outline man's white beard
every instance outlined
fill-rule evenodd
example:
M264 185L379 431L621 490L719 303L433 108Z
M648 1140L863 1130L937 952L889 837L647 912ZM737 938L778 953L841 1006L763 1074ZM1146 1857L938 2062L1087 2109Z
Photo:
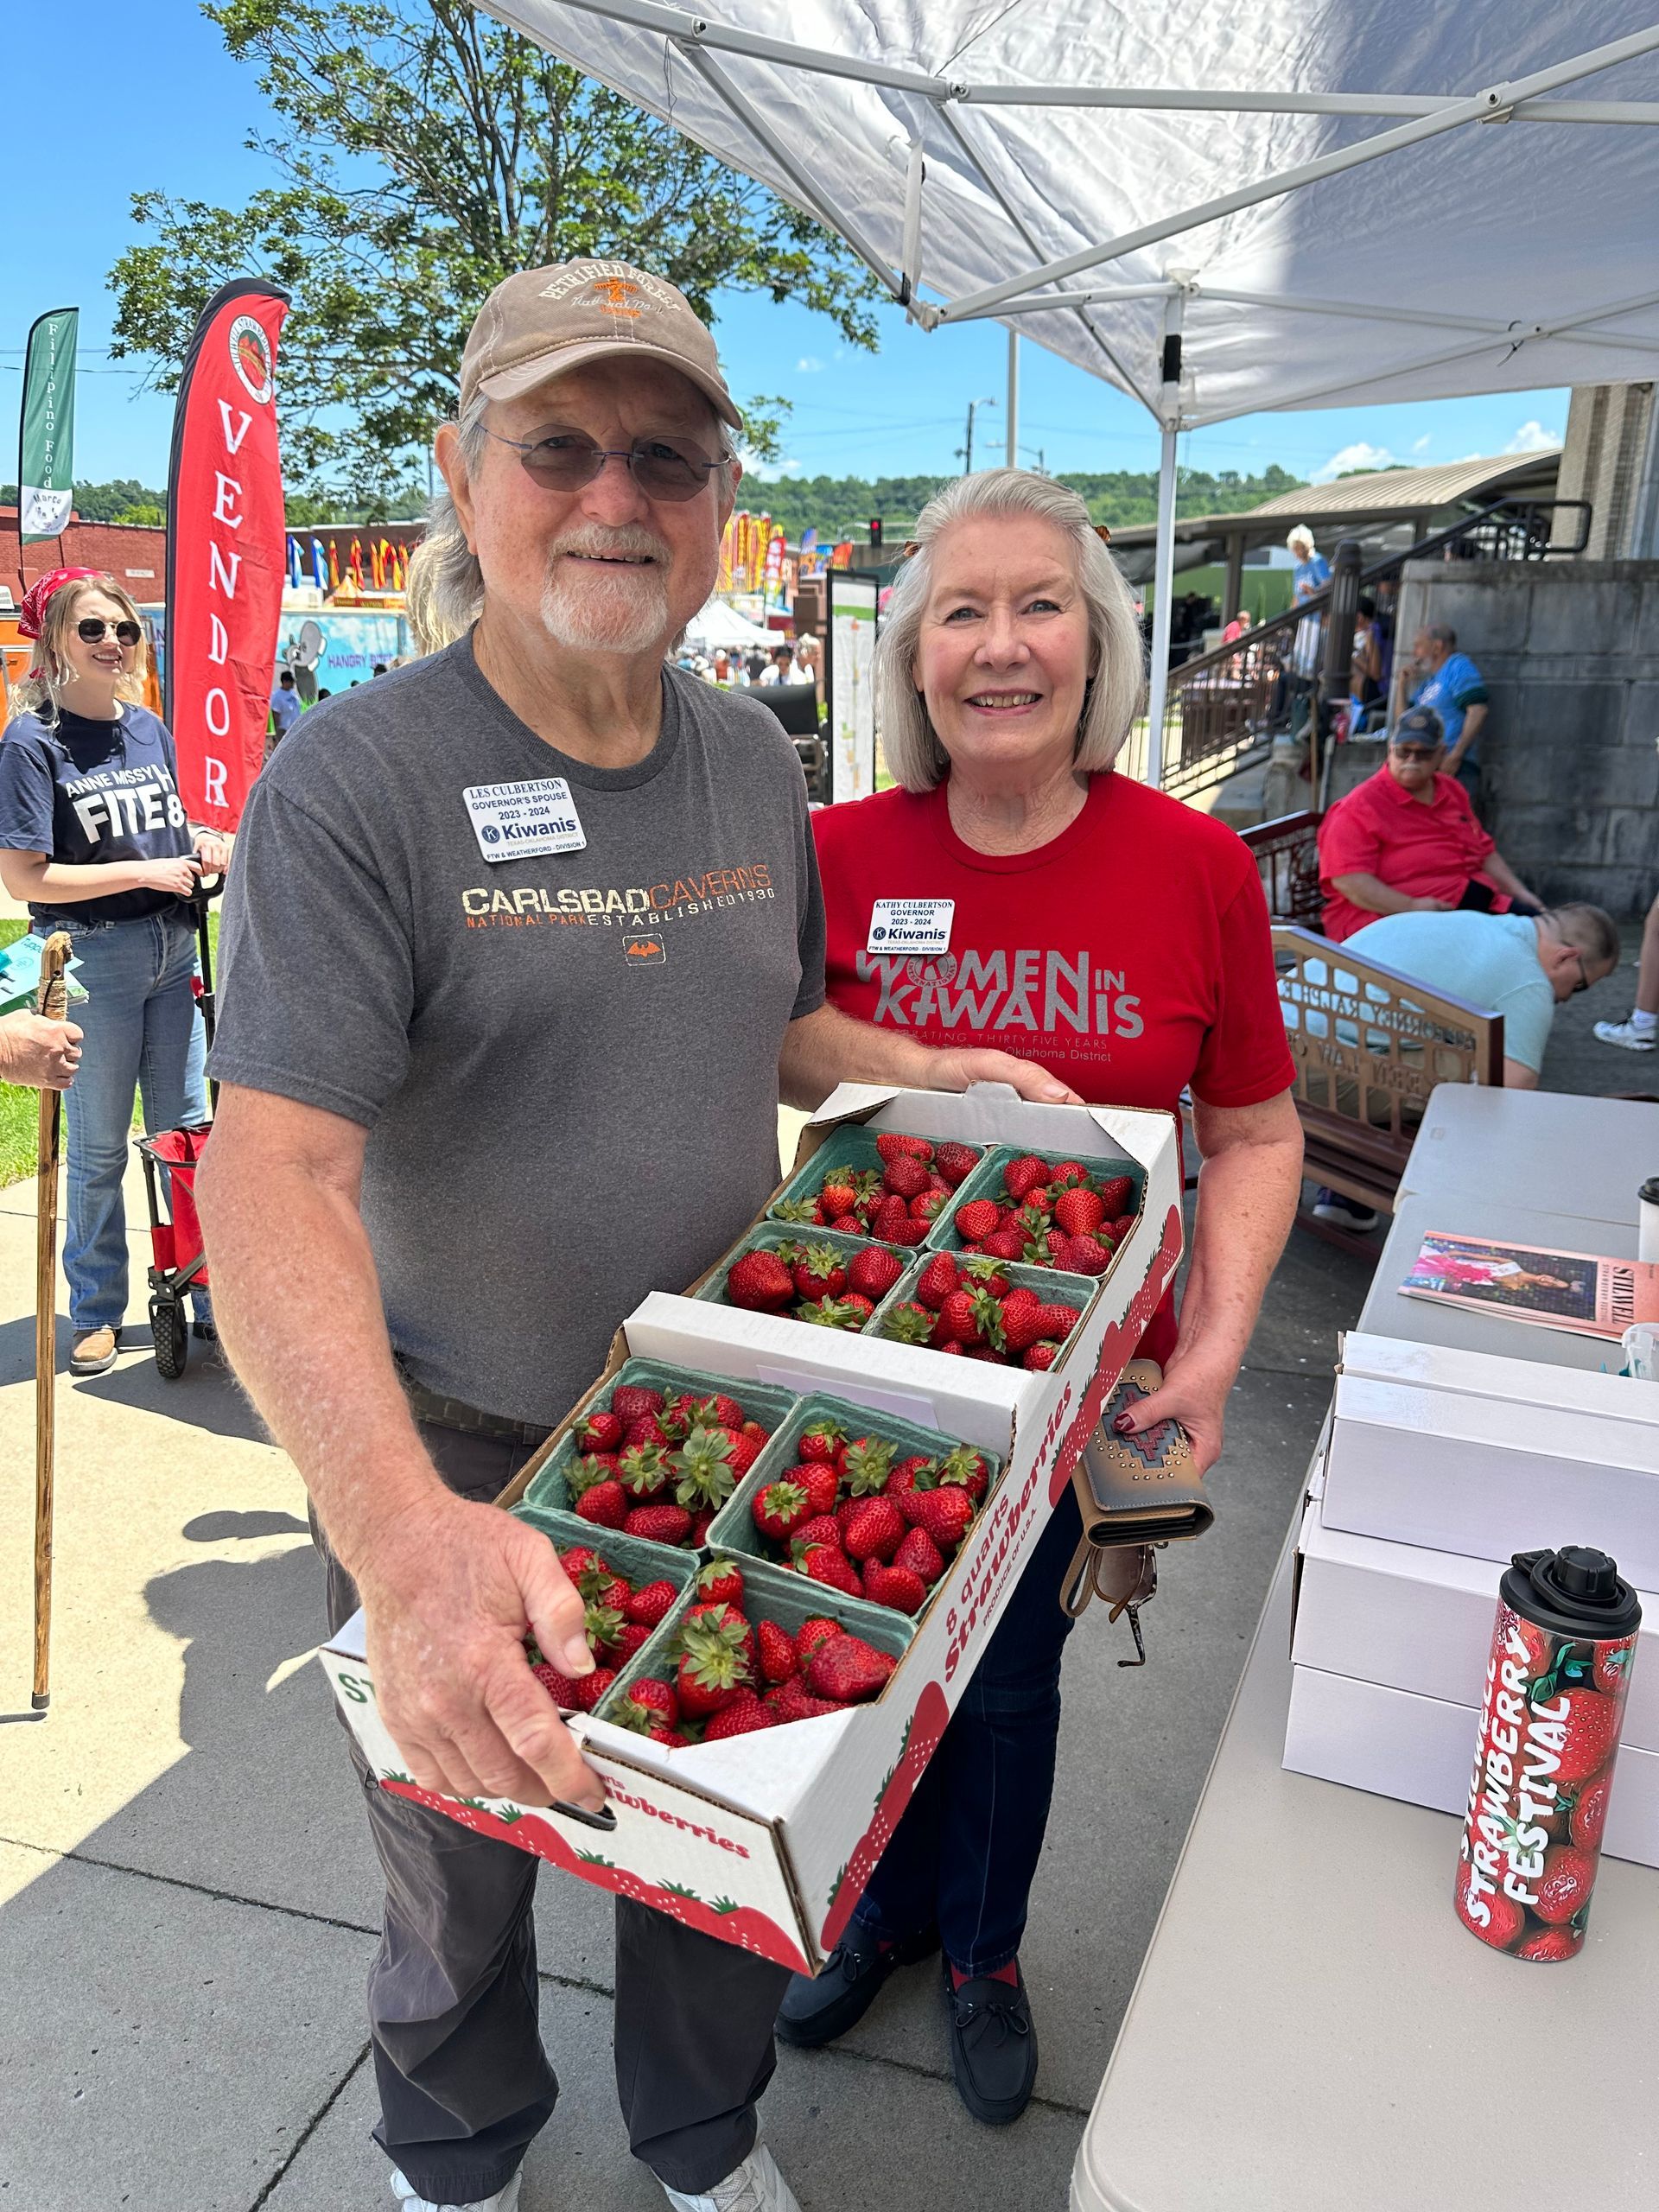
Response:
M664 541L640 524L610 529L592 525L566 534L550 550L549 578L543 593L540 610L544 628L556 643L572 650L632 654L666 645L671 622L667 584L670 550ZM607 556L633 555L653 556L651 566L608 568L569 562L561 556L572 553Z

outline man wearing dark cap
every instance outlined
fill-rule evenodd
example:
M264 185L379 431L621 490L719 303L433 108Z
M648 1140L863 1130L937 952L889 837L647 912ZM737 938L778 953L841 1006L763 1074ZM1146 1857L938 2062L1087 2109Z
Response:
M305 718L254 789L226 900L215 1141L198 1185L221 1333L241 1378L309 1486L335 1625L362 1604L378 1707L416 1783L449 1794L602 1808L605 1792L524 1658L527 1631L559 1669L588 1672L582 1607L546 1537L489 1503L601 1368L613 1331L649 1291L688 1284L736 1239L776 1183L778 1096L813 1105L842 1077L943 1089L999 1079L1038 1099L1071 1096L1045 1071L999 1052L933 1052L823 1004L823 910L793 747L763 707L664 665L669 645L709 596L741 470L731 443L741 425L708 332L674 288L626 264L587 261L515 275L486 301L464 350L458 418L435 441L445 482L421 556L434 625L456 642ZM537 2032L531 1857L371 1788L365 1799L389 1896L369 1996L384 2145L407 2210L516 2206L521 2163L557 2093ZM619 1897L614 2001L617 2082L632 2147L684 2212L798 2212L757 2128L785 1969Z

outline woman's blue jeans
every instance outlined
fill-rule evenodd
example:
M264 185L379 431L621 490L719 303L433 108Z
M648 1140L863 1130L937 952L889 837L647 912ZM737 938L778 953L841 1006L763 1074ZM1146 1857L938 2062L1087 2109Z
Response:
M1053 1787L1060 1712L1059 1681L1065 1643L1074 1624L1058 1603L1065 1573L1082 1534L1075 1493L1067 1486L1003 1616L855 1912L858 1923L883 1940L901 1943L938 1924L946 1959L971 1979L993 1974L1017 1955L1025 1928L1029 1895L1043 1844Z
M81 1062L66 1099L67 1173L64 1265L69 1288L71 1326L77 1332L120 1326L129 1299L129 1254L122 1185L129 1154L135 1092L142 1092L144 1128L149 1135L207 1120L205 1030L192 987L197 967L196 934L188 910L180 908L145 919L69 925L77 978L89 995L69 1011L84 1033ZM204 1293L195 1299L200 1315L209 1311Z

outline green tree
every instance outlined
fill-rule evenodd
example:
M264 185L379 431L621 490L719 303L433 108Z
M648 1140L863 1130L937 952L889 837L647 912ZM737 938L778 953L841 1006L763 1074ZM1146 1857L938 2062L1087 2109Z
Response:
M216 286L236 274L261 273L294 293L280 354L286 461L297 480L386 503L424 477L417 457L451 410L464 336L485 294L512 270L580 257L618 257L650 267L681 288L706 316L716 286L761 290L825 312L850 342L874 347L874 283L835 238L662 123L456 0L207 0L232 55L254 63L276 120L248 143L272 161L283 180L233 210L147 190L133 197L134 217L154 238L122 254L109 279L118 302L111 354L149 356L155 388L175 389L193 323ZM781 402L760 400L746 409L753 450L775 453Z
M130 526L162 527L165 518L162 505L155 500L138 503L118 513L111 518L115 524Z

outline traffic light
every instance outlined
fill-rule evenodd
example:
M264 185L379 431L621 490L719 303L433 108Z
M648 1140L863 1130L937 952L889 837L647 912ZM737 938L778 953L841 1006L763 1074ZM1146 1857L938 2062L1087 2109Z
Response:
M883 543L883 518L879 516L868 518L869 542L872 550L880 550Z

